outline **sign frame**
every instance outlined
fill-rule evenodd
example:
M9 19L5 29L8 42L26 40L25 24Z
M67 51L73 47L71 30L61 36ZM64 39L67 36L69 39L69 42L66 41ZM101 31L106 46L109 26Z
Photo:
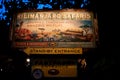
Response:
M96 43L96 38L95 29L96 27L94 25L94 17L93 12L88 11L81 9L64 9L62 10L42 10L24 11L16 13L14 17L13 18L13 22L12 22L10 38L12 42L12 47L15 48L19 49L23 49L24 53L25 52L27 48L27 50L31 48L40 48L38 49L47 48L51 48L51 51L54 48L73 48L80 48L80 51L83 48L95 48L96 46L95 41ZM19 32L17 34L17 28L19 28L20 29L20 26L22 26L21 30L23 28L25 29L23 30L24 31L20 30L19 31L22 32L24 33L24 35L30 35L31 33L33 28L30 29L30 28L27 29L27 27L35 27L34 26L38 27L36 28L41 30L41 34L46 33L48 35L52 34L55 34L55 38L57 33L59 38L61 36L60 33L62 34L61 40L62 39L64 38L66 41L63 40L59 41L52 40L52 38L51 37L51 41L46 41L30 40L29 37L24 39L20 36L22 35L22 33L18 36ZM56 29L56 30L51 28L52 29L51 32L51 33L47 33L47 32L50 28L48 29L46 28L52 27L48 25L52 25L53 28L54 26L54 25L58 27L58 29ZM88 42L86 36L85 31L87 31L87 29L91 29L91 33L89 34L87 34L88 39ZM67 28L63 32L63 30L59 28L60 27L64 29L66 27L63 25L70 26L71 26L71 29ZM42 16L39 15L44 14L43 13L47 14L48 12L51 16L52 13L54 16L50 17L49 14L47 17L42 15ZM41 25L49 26L44 28L42 27L37 28ZM76 28L72 28L71 24L77 26ZM36 35L37 34L32 34L32 37L35 37ZM20 37L22 38L15 39L18 37ZM25 32L25 31L29 33L28 34L26 33ZM35 33L38 31L32 31L35 32ZM56 31L53 33L52 32L52 31ZM84 28L84 32L83 34L83 30ZM56 15L58 16L55 17L55 15ZM82 29L82 31L79 30ZM85 34L84 35L84 36L81 35ZM68 39L66 38L67 36L68 38ZM92 38L92 39L89 38L93 37ZM84 25L80 25L81 24L82 24ZM79 24L80 26L78 27ZM61 32L58 31L60 30ZM62 36L64 35L65 37ZM79 41L80 40L81 38L81 41ZM77 54L79 53L74 53ZM36 14L40 14L38 15ZM83 15L84 13L85 15ZM84 20L84 16L85 18ZM46 31L45 33L45 29ZM91 34L92 32L92 36ZM44 36L43 38L45 38ZM83 38L83 42L82 40ZM38 16L35 16L36 15ZM66 16L68 17L65 17ZM87 24L89 25L86 25ZM38 37L38 34L37 35ZM78 41L77 40L78 38Z

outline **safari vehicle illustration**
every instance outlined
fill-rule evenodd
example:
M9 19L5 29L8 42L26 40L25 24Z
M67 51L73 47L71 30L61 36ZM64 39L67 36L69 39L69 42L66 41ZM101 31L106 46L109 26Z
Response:
M18 50L22 51L30 56L31 60L31 73L34 79L50 78L59 77L63 77L61 78L68 77L66 78L73 77L78 77L79 74L81 69L85 68L87 64L85 59L81 57L84 53L84 49L90 48L91 49L96 47L96 41L98 37L97 30L98 30L96 21L97 21L96 17L93 14L93 12L88 11L80 9L64 9L62 10L49 10L47 11L43 10L23 11L19 12L14 16L13 23L11 27L11 33L10 37L12 42L12 47Z

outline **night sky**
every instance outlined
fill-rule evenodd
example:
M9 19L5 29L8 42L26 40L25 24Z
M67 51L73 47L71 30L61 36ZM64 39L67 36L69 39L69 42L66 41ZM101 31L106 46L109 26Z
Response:
M117 7L112 1L110 1L107 3L104 2L104 0L95 0L97 7L96 8L97 13L98 17L99 36L99 40L97 49L94 49L96 50L90 52L89 54L87 53L88 64L91 65L92 68L94 72L92 73L96 76L92 76L94 77L93 80L115 80L115 77L117 77L117 75L115 76L112 75L117 71L119 62L119 55L118 57L119 49L119 30L119 22L116 20L117 16L116 12L118 12ZM0 42L1 42L0 49L0 54L10 55L12 54L8 52L11 51L9 37L10 21L6 21L7 17L8 16L4 15L5 12L9 13L6 9L2 2L4 0L0 0L0 37L1 35ZM48 7L46 8L52 9L52 7L51 5L46 3L47 4L38 4L37 9L43 9L43 7ZM81 8L84 7L85 4L81 4L80 6ZM30 0L22 0L22 1L26 2ZM83 0L83 2L87 3L87 0ZM75 0L71 0L69 1L73 1L72 4L74 4L74 1ZM10 0L5 0L7 1L9 1ZM12 55L15 54L14 52ZM50 0L51 3L52 0ZM57 4L56 2L55 4ZM60 8L62 8L61 6Z

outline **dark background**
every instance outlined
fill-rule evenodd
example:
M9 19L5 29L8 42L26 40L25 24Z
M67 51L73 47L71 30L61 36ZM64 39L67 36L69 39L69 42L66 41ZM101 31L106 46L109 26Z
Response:
M105 2L104 0L90 0L93 4L89 6L90 9L96 12L97 12L98 18L99 36L99 40L97 48L86 53L85 56L87 60L88 66L88 70L85 75L85 77L87 77L89 76L91 80L117 80L115 79L119 77L116 75L115 75L119 68L118 66L119 64L119 55L118 57L119 51L119 22L117 21L119 20L118 15L118 7L117 2L113 1L109 1ZM24 54L20 54L17 52L12 52L12 50L10 46L11 44L9 40L9 35L10 25L7 23L11 23L10 17L11 19L13 12L17 10L16 7L16 5L10 4L8 4L13 6L13 8L7 8L8 11L5 15L8 17L5 19L1 19L0 22L0 56L1 54L0 62L0 66L6 66L6 65L12 70L18 74L11 74L12 76L12 80L14 75L18 76L17 77L13 79L15 79L18 77L21 79L23 79L24 78L19 76L25 76L20 74L23 72L20 73L17 73L20 65L24 65L25 58L28 56ZM68 4L63 4L64 7L61 8L71 8L71 7L76 8L81 8L77 6L81 3L80 2L79 0L75 0L77 3L77 1L80 3L70 7L70 5L67 3ZM32 6L28 7L29 6L25 6L21 8L18 9L20 10L25 9L32 9L36 8L36 5ZM52 8L55 9L59 9L59 0L56 6L55 4L49 3L50 4L55 7ZM10 63L6 61L9 58L13 58L13 60L16 60ZM41 2L45 4L50 0L40 0L44 2ZM13 72L8 70L7 71L9 72L1 73L10 75L9 73ZM23 71L27 69L26 68L25 66L21 66ZM17 68L13 68L12 68L7 64L14 65L12 66ZM38 0L34 1L31 1L36 4ZM28 70L27 74L30 75ZM57 2L54 0L53 0L53 2ZM4 79L0 79L1 80L6 80ZM9 3L5 3L3 4L7 4ZM68 2L65 0L64 0L64 1ZM19 4L22 5L24 4ZM82 7L85 8L87 7ZM44 9L46 9L45 7ZM88 80L87 78L86 80ZM117 19L118 17L118 20ZM19 64L20 63L22 64ZM17 64L17 67L16 66Z

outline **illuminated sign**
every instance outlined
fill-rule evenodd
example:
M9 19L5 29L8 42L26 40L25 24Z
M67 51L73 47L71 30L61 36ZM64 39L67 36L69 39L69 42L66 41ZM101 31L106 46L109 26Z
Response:
M27 48L23 51L29 55L30 54L82 54L82 48Z
M93 20L93 13L91 12L86 11L82 10L57 10L53 11L31 11L18 13L12 27L12 35L13 47L18 48L29 48L27 47L34 48L39 48L40 51L43 47L45 50L45 48L49 50L49 49L53 49L52 51L56 51L53 48L59 49L57 48L61 48L64 50L70 48L94 48L95 46L95 36Z
M34 65L34 66L32 66L32 72L34 74L34 72L37 69L37 70L42 70L43 73L45 73L43 74L44 75L44 77L77 77L77 65L49 65L49 66L42 65L42 66L41 65ZM36 76L33 75L36 78ZM36 71L37 73L38 71ZM40 74L39 76L41 76ZM40 73L40 72L39 72ZM51 73L50 73L51 72ZM38 76L37 76L38 77Z

